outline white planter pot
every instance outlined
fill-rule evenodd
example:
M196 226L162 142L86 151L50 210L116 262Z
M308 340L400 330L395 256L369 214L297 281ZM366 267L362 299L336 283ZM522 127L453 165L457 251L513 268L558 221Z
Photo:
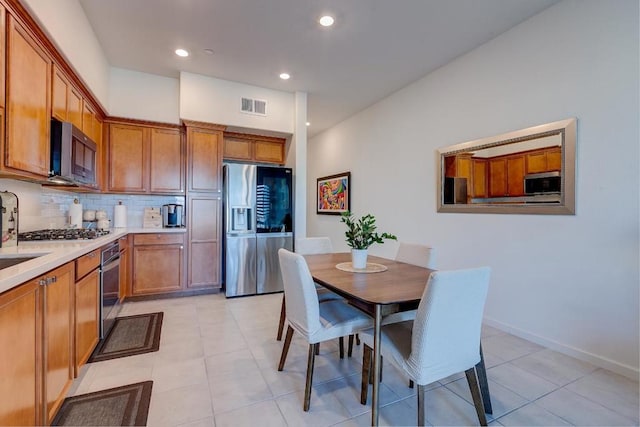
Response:
M367 249L352 249L351 254L352 252L352 264L353 268L358 269L362 269L366 268L367 260Z

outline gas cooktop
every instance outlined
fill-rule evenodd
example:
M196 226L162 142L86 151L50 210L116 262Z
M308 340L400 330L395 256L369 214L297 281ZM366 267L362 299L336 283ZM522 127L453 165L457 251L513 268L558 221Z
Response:
M46 230L41 230L19 233L18 236L18 241L36 241L59 240L71 240L94 239L109 234L109 230L87 229L50 229Z

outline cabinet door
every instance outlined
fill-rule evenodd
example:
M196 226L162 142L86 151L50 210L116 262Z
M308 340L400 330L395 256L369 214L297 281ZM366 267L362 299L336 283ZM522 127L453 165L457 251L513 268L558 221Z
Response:
M254 157L256 161L261 162L268 162L273 163L284 164L284 143L277 142L256 140L254 147Z
M42 288L37 281L32 281L0 295L0 354L0 379L0 425L6 426L33 426L42 424L41 405L41 352L42 324L40 304Z
M94 269L85 277L75 284L75 368L74 376L78 375L80 367L86 363L98 342L99 338L100 301L99 286L99 269Z
M508 184L508 196L520 196L524 195L524 186L525 164L524 154L519 156L511 157L507 158L507 170L508 176L507 180Z
M188 154L188 161L189 191L212 192L220 192L222 189L221 170L222 148L222 132L213 130L193 128L188 128L187 138Z
M9 26L7 48L7 131L5 151L5 165L10 168L41 176L48 176L50 149L50 138L49 134L51 113L50 106L50 98L51 60L30 34L9 15L8 20Z
M52 102L52 116L62 121L67 121L68 101L69 81L59 68L53 65L52 90L51 96Z
M135 295L161 293L181 290L183 282L183 244L174 244L172 245L156 245L134 246L133 251L133 280L132 293Z
M253 159L253 145L251 140L236 138L224 138L224 153L223 157L226 159L243 160L249 161Z
M47 419L47 423L50 424L63 401L67 390L73 379L73 321L73 277L74 263L72 262L46 274L45 278L54 280L46 286L45 293L44 341L45 361L45 388Z
M473 188L472 197L487 197L487 164L486 160L477 160L475 158L472 162L473 176Z
M68 105L67 116L67 120L73 124L79 129L82 129L83 123L83 99L81 93L76 89L72 86L69 86L67 101Z
M181 134L179 130L165 129L151 129L150 156L150 191L153 193L166 193L175 194L184 192L184 153Z
M545 172L547 169L547 155L542 149L541 151L537 151L526 154L526 165L527 173L531 174L536 173Z
M562 160L561 147L554 147L556 148L549 149L546 154L547 154L547 171L561 171Z
M107 165L109 169L108 174L108 190L116 192L128 192L137 193L146 192L148 172L147 171L147 151L145 141L145 133L144 128L136 126L116 124L110 124L109 129L109 160Z
M489 160L489 197L501 197L507 195L507 164L506 159L502 158L498 159L493 159Z
M220 277L220 259L221 199L204 196L190 196L188 205L190 230L189 239L189 254L190 258L187 287L192 288L212 287L217 288L221 287Z
M82 126L81 128L84 133L96 142L94 133L95 115L96 115L94 110L87 101L83 102Z

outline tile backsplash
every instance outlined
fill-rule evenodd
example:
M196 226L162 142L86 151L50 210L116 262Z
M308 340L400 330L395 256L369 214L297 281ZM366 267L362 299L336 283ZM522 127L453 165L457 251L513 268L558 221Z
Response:
M120 201L127 206L127 227L142 227L144 207L160 207L165 204L173 203L185 205L185 196L122 195L75 193L56 190L37 184L7 179L0 179L0 191L9 191L15 193L19 200L19 222L18 227L20 232L42 229L63 228L68 225L68 208L78 198L84 209L106 210L109 219L113 221L114 207Z

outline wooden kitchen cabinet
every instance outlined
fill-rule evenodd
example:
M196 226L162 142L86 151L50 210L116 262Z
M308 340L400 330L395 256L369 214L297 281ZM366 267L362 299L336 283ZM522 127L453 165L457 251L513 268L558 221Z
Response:
M134 234L133 241L132 265L133 271L132 295L140 295L157 294L181 291L184 283L184 233L150 233L148 234Z
M540 173L556 171L561 171L561 151L560 147L552 147L538 150L534 150L526 153L526 170L527 174Z
M224 132L224 146L223 155L224 159L235 160L243 160L253 162L281 164L285 164L285 144L286 140L283 138L279 138L230 132Z
M223 134L224 126L188 121L184 121L187 128L187 171L188 191L197 192L209 192L218 193L222 191L222 174Z
M74 334L73 325L73 308L74 294L73 290L74 278L74 264L71 262L48 273L40 279L48 283L45 285L44 324L43 330L44 336L44 384L46 408L46 420L47 426L51 423L63 401L67 390L73 379L73 338Z
M184 193L184 152L181 131L176 127L161 128L125 123L109 123L108 152L108 160L106 165L108 172L108 191L125 193L170 194L179 194Z
M52 61L45 51L36 40L34 36L10 15L8 15L6 66L7 71L6 82L6 136L4 140L4 162L3 169L8 172L26 177L35 178L47 177L49 172L50 140L49 134L50 130L51 106L50 102L51 90L50 84Z
M524 195L525 156L521 155L496 157L489 159L489 197L512 197Z
M81 366L85 364L95 348L99 340L100 308L100 278L99 274L100 254L99 248L75 260L76 271L75 296L75 342L74 365L74 376L77 377Z
M202 195L192 195L188 197L189 227L189 258L187 288L191 289L206 288L221 288L221 229L220 231L222 205L220 196L215 197L206 194Z
M42 424L42 306L42 296L43 289L37 281L32 281L0 294L0 358L0 379L0 397L0 425L13 426L32 426Z
M120 275L120 288L119 293L121 303L126 297L131 296L131 254L129 238L129 235L119 237L120 257L120 267L119 271Z
M488 187L487 189L488 174L487 161L483 159L472 159L472 182L473 184L471 197L480 198L488 197Z

